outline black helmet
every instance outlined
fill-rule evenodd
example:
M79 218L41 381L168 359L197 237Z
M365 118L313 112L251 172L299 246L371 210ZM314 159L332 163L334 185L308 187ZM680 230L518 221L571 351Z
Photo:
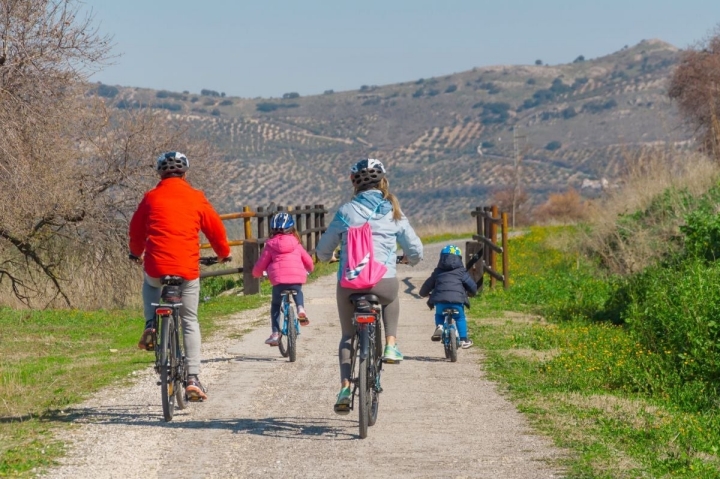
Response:
M379 160L370 158L361 160L351 167L351 179L354 187L373 186L377 185L385 176L386 171L383 165Z
M156 167L157 172L162 176L169 176L173 174L184 174L189 168L189 162L187 158L183 153L173 151L164 153L157 158Z

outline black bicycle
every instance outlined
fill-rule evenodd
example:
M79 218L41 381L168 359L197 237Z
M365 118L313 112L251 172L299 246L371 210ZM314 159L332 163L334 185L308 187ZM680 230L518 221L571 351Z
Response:
M353 321L356 327L356 332L352 340L351 347L353 352L351 366L351 382L353 386L352 402L349 409L355 409L356 392L359 406L359 432L360 438L366 438L368 427L374 425L377 419L379 404L379 395L382 391L381 381L383 347L382 340L382 307L376 295L359 293L350 296L350 300L354 305L355 310Z
M165 421L172 421L175 407L183 410L187 404L187 397L183 391L187 383L187 375L181 330L179 309L182 305L182 293L181 286L184 280L181 276L165 276L161 278L162 288L160 303L153 303L155 310L155 322L153 342L156 359L155 364L155 370L160 376L159 384L161 388L163 414Z
M282 301L281 306L281 312L283 320L280 326L280 335L278 347L282 356L289 358L289 362L295 362L297 355L297 338L300 333L299 321L295 309L291 303L291 297L296 295L298 291L292 290L285 290L281 292Z
M172 420L175 408L183 409L187 406L188 398L185 392L188 378L188 373L186 368L180 311L182 304L182 285L184 281L183 277L167 275L160 278L162 286L160 303L151 303L155 308L155 322L152 340L155 354L155 370L160 376L161 395L164 419L168 422ZM200 259L200 263L207 266L218 263L218 257L205 257Z

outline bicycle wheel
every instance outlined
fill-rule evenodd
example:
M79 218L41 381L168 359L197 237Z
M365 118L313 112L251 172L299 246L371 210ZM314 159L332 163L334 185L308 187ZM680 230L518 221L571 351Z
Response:
M370 354L368 354L368 357L364 359L360 356L359 361L359 368L358 372L359 376L359 395L358 399L359 403L359 436L363 439L367 437L367 432L369 424L370 394L370 387L368 379L368 361Z
M171 421L173 417L175 396L174 395L174 382L171 372L171 365L174 360L174 349L171 345L170 338L170 331L173 326L173 320L172 316L163 316L161 322L160 343L160 365L161 391L163 414L165 421Z
M297 355L297 320L295 310L293 307L290 307L288 312L287 323L287 349L290 362L295 362Z
M367 365L368 369L369 389L369 398L368 425L372 426L376 423L379 407L380 377L382 365L382 361L381 356L377 355L379 350L382 355L382 340L380 335L381 331L381 321L377 320L376 327L371 342L373 347L369 348L369 360Z
M280 335L278 345L279 350L283 358L284 357L288 357L289 351L289 343L287 334L288 330L288 319L286 311L286 307L290 309L283 299L283 303L281 309L282 322L283 323L279 324L280 328Z
M173 343L175 347L175 364L173 365L174 387L175 400L177 408L181 410L187 408L187 403L184 388L186 381L185 367L182 341L179 327L180 321L177 321L173 330Z
M452 362L457 362L457 331L454 327L450 329L449 340L449 357Z

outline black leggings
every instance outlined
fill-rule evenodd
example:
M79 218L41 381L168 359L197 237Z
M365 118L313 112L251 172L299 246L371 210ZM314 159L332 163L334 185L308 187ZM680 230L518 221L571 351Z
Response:
M339 346L339 357L341 381L349 379L351 374L351 342L355 332L355 327L353 323L354 307L349 298L352 294L367 293L376 295L383 306L383 320L386 336L397 336L397 331L399 316L398 281L396 277L383 278L376 286L369 290L358 290L343 288L338 284L336 290L336 296L341 327L342 335Z

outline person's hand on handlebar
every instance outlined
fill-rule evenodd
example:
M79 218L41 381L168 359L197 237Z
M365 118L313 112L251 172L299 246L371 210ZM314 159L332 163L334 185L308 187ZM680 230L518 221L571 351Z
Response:
M404 256L397 256L396 261L397 264L408 264L408 260L406 256L402 255Z
M227 263L231 261L232 261L232 256L228 256L226 257L218 257L218 263Z
M132 261L139 265L142 265L143 263L143 258L141 255L140 257L136 256L131 253L129 253L128 258Z

